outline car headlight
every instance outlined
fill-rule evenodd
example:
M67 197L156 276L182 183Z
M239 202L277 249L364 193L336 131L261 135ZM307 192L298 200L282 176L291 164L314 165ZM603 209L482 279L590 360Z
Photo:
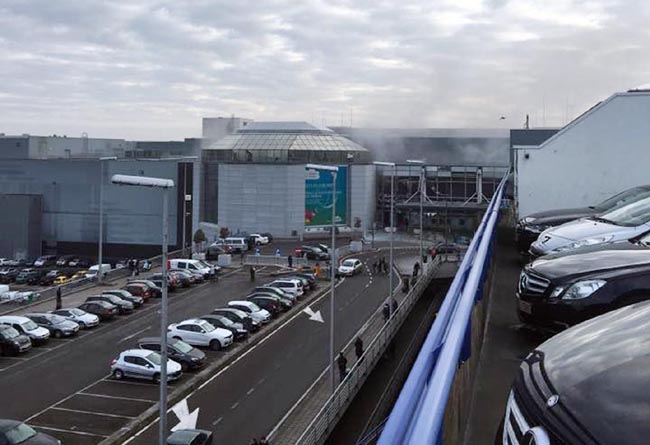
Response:
M570 286L564 293L561 298L564 300L576 300L586 298L591 295L607 283L605 280L586 280L584 281L580 281Z
M524 217L519 221L519 225L527 225L533 223L535 220L535 218L529 217Z

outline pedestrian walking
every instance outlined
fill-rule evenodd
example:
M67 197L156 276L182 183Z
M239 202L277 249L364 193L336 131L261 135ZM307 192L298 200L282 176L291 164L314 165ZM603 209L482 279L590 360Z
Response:
M316 278L320 278L322 272L321 267L319 263L316 263L314 267L314 273L316 277Z
M340 351L337 361L340 377L340 381L342 382L347 374L347 360L342 351L341 353Z
M373 263L372 268L373 274L377 275L378 265L378 261L376 258L375 261Z
M391 304L391 311L393 315L397 312L398 306L398 304L395 298L393 298Z
M57 286L56 297L56 310L61 309L62 305L62 293L60 285L58 288Z
M255 272L256 272L254 267L252 266L250 266L250 278L251 282L254 282L255 280Z
M364 352L364 345L362 340L361 337L357 337L354 343L355 350L355 354L357 358L357 360L360 360Z
M384 258L383 267L383 271L385 275L388 275L389 273L389 266L386 260Z
M255 249L255 255L258 256L260 255L260 250L259 246L256 246Z
M279 247L278 249L277 247L275 251L275 256L278 257L280 257L281 256L280 251Z
M408 293L410 288L409 283L409 279L407 276L405 279L404 277L402 289L403 293Z
M388 303L385 303L383 306L382 311L384 322L387 322L390 317L390 307Z
M139 260L135 260L135 276L139 276L140 272Z
M243 266L244 261L244 257L245 255L244 250L240 250L240 264L242 264Z
M293 258L291 254L289 254L287 258L288 263L288 267L291 268L293 267Z
M420 266L419 262L416 261L416 262L413 267L413 275L416 279L418 275L420 270Z

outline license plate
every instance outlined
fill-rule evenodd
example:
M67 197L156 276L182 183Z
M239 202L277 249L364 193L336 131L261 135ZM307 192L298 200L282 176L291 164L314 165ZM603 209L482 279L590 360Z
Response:
M519 299L518 305L520 310L525 313L530 314L532 314L532 304L528 302L520 300Z

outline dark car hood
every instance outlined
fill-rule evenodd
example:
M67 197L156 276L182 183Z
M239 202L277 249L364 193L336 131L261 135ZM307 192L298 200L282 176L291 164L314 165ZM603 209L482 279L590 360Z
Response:
M206 357L205 353L197 348L194 348L187 354L191 357L197 358L202 360L203 359Z
M544 353L544 368L562 403L586 429L603 444L636 444L647 443L650 435L650 393L647 389L650 378L650 302L643 302L611 312L575 326L555 336L536 349Z
M588 274L600 271L607 272L613 272L617 269L624 268L632 268L636 266L650 265L650 248L625 241L623 242L590 246L563 253L544 256L532 262L529 268L533 271L551 279L568 276Z
M534 213L526 216L526 218L535 219L527 223L530 224L555 225L565 222L595 215L600 212L595 208L583 207L585 208L576 208L552 210Z

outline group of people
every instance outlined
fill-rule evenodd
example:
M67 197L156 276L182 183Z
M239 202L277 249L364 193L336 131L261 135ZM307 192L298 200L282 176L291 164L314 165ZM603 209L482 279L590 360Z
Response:
M264 436L259 439L253 438L250 443L250 445L271 445L269 441Z
M398 309L398 305L397 301L393 298L390 303L390 305L387 301L383 306L382 311L384 322L386 322L390 319L391 313L395 313Z
M386 257L381 256L378 260L376 259L373 264L373 273L376 274L382 273L386 275L388 275L389 271L389 268L388 263L385 258Z
M342 350L337 357L337 366L339 371L340 381L342 382L346 376L349 371L347 365L348 361ZM359 361L363 360L364 346L362 339L359 337L357 337L354 342L355 354L358 362Z

